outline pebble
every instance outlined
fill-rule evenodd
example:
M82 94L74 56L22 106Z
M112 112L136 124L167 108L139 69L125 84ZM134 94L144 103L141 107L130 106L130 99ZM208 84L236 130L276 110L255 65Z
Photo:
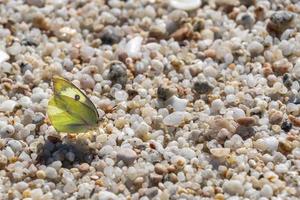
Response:
M78 171L85 172L89 171L90 166L88 165L90 164L85 163L81 163L83 164L80 164L78 168L80 170Z
M97 194L93 196L95 197L91 199L94 199L109 200L118 200L118 196L115 195L115 194L108 191L102 191Z
M261 54L264 50L264 46L260 43L256 41L252 41L248 46L247 49L251 54L252 56L256 56Z
M157 174L163 175L167 174L168 170L167 169L163 164L158 163L156 164L154 169Z
M12 112L17 104L17 102L13 100L7 100L3 101L0 105L0 111L5 112Z
M216 99L212 101L211 106L211 110L214 112L219 112L224 106L224 102L220 99Z
M163 119L163 123L168 126L173 126L175 127L180 125L181 124L185 121L189 120L190 116L189 113L180 111L176 111L168 115Z
M77 189L76 184L72 181L68 181L63 188L63 191L67 193L74 193Z
M226 180L223 185L223 188L224 192L225 192L231 195L243 195L244 191L244 189L243 185L240 181L236 180Z
M241 117L243 118L239 118L236 120L240 125L245 126L250 126L254 125L255 121L256 120L252 117Z
M273 190L271 186L267 184L263 185L263 186L260 192L260 193L262 197L271 198L273 194Z
M131 149L127 148L121 148L117 153L117 160L119 161L123 161L125 165L130 166L128 165L132 165L137 158L137 156L136 152Z
M115 84L117 83L123 86L124 87L127 82L127 73L126 68L124 64L120 62L112 62L107 66L109 67L109 71L108 78Z
M172 96L171 99L170 97L166 103L170 105L174 108L175 111L183 111L185 110L188 103L188 100L179 98L176 96Z
M52 179L53 179L57 178L58 174L56 170L52 167L47 167L45 170L46 177Z
M211 154L214 156L218 158L222 158L223 156L223 158L229 155L230 151L230 148L213 148L211 149L210 150Z
M159 86L157 90L157 95L158 99L163 100L161 101L165 101L172 97L176 92L175 89L166 87L167 86Z
M273 152L277 150L279 143L279 142L276 137L270 136L268 137L262 138L255 141L254 144L255 148L260 149L258 150L264 151Z
M38 170L36 173L37 178L41 179L45 179L47 175L46 176L46 172L42 170ZM51 172L50 171L50 173L51 173Z
M171 6L176 9L189 10L193 10L199 8L201 5L201 0L171 0L169 1Z
M143 38L141 36L137 36L133 38L126 44L125 50L126 48L126 52L128 56L133 58L137 58L141 56L141 52L140 52L142 44Z
M195 91L199 94L205 94L209 93L213 90L214 86L209 83L205 81L198 81L196 82L195 83L193 87Z
M4 51L0 50L0 63L2 63L8 60L9 60L10 56Z

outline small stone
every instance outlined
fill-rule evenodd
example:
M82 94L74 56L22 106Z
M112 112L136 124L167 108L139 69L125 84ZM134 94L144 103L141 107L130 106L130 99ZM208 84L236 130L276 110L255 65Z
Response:
M89 171L90 166L88 165L90 164L85 163L81 164L80 164L78 168L80 170L78 171L85 172Z
M213 112L217 112L221 110L224 106L224 102L220 99L216 99L212 101L211 105L211 109Z
M175 111L177 112L174 112L168 115L163 119L163 123L168 126L173 126L175 127L180 125L187 120L189 120L190 116L189 113L180 111Z
M45 3L45 1L43 0L26 0L26 3L31 6L35 6L40 8L43 7L44 7Z
M41 200L43 196L43 193L42 189L38 188L31 190L31 196L32 200Z
M206 81L198 81L194 83L193 89L199 94L206 94L210 93L213 89L215 87Z
M80 54L83 60L89 61L94 55L95 53L95 49L92 47L85 45L86 46L82 46L80 49Z
M154 171L158 174L163 175L168 173L168 172L167 168L163 165L159 163L157 163L154 168Z
M0 105L0 111L5 112L12 112L17 104L17 102L12 100L7 100L3 101Z
M36 173L37 178L41 179L45 179L46 178L46 174L45 171L41 170L38 170Z
M240 125L245 126L250 126L254 125L255 121L256 120L252 117L241 117L243 118L239 118L236 120Z
M267 184L263 185L263 186L260 192L261 196L268 198L271 198L273 195L273 190L271 186Z
M146 196L150 199L152 199L157 195L159 190L158 189L157 187L151 187L153 188L148 188L145 192Z
M188 101L189 100L179 98L176 96L172 96L166 103L170 105L174 108L175 111L184 111L187 105Z
M275 166L275 171L278 175L279 174L287 173L289 169L288 168L286 164L279 164Z
M46 177L52 179L53 179L57 178L58 174L56 170L52 167L48 167L45 169Z
M224 192L225 192L231 195L242 195L244 192L243 184L240 181L236 180L225 180L224 185L223 183L223 188Z
M245 126L241 125L237 127L235 133L236 134L241 136L243 140L247 140L247 139L252 137L255 133L255 131L253 127Z
M77 189L76 184L72 181L67 181L67 182L63 188L63 191L67 193L74 193Z
M103 44L112 45L120 42L121 38L122 38L120 34L119 35L118 30L111 26L106 26L103 30L100 35L100 38Z
M29 187L29 184L23 181L19 182L15 185L15 187L19 192L22 192Z
M108 65L108 66L110 70L109 71L108 78L114 83L112 84L117 84L115 83L122 85L124 87L126 85L127 81L127 73L125 65L122 62L116 61L112 62Z
M176 93L175 89L167 87L168 86L159 86L157 90L157 93L158 99L165 101L169 99L171 97Z
M0 63L4 62L8 60L9 60L10 56L5 52L1 50L0 51Z
M126 44L125 50L126 48L126 52L129 57L136 58L141 56L141 49L140 51L142 44L143 38L141 36L137 36L133 38Z
M106 191L102 191L92 197L92 199L96 199L107 200L117 200L120 198L113 193Z
M251 54L252 56L256 56L261 54L263 52L264 48L264 46L260 43L256 41L252 41L248 46L247 49Z
M255 141L254 144L255 148L257 148L262 151L266 151L273 152L277 150L279 143L276 137L270 136L268 137L262 138Z
M280 124L282 121L283 117L283 113L280 111L275 110L271 110L270 112L269 110L269 120L271 124Z
M150 180L152 184L156 185L160 182L162 181L163 177L164 176L155 173L151 173L149 177L150 177Z
M94 80L90 75L86 74L82 74L80 78L80 83L82 87L82 88L86 89L88 88L93 89L95 85L95 81Z
M288 117L290 121L291 121L294 126L299 127L300 127L300 119L293 116L294 115L289 115Z
M287 29L291 27L292 27L292 22L294 18L294 14L292 12L284 11L276 11L271 15L269 23L267 24L267 28L268 32L273 33L274 33L279 36Z
M214 149L210 149L211 154L216 157L219 158L225 157L228 156L230 152L230 148L212 148Z
M119 101L126 101L128 97L128 96L127 92L123 90L118 90L120 91L116 91L114 97L115 95L115 99Z
M131 149L127 148L121 148L117 153L117 160L119 161L123 161L125 165L132 165L137 158L137 156L136 152Z
M201 0L171 0L169 1L171 6L176 9L189 10L193 10L199 8L201 5Z

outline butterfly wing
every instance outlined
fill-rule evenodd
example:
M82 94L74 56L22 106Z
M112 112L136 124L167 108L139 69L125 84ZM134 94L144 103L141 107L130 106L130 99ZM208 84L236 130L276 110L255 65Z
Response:
M50 120L53 125L57 131L62 132L77 133L84 132L97 126L99 117L97 110L93 103L89 100L87 96L79 90L76 86L64 79L59 77L54 77L54 96L49 100L47 112Z
M99 117L99 115L97 110L95 106L91 101L82 91L69 81L61 77L55 76L53 79L54 91L55 95L62 96L66 96L76 100L84 104L90 108L97 116L98 119Z

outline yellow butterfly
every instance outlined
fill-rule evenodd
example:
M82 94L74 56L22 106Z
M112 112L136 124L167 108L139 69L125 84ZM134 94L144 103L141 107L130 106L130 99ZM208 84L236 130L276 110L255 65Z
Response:
M47 113L50 120L55 129L59 132L74 133L81 133L94 128L98 126L99 119L99 115L97 110L95 106L89 98L78 88L74 84L67 80L61 77L55 76L53 78L54 94L51 98L48 103Z

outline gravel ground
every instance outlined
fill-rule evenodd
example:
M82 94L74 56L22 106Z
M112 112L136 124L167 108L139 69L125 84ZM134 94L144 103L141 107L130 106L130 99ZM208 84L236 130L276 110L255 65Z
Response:
M135 200L162 199L213 199L220 200L257 199L261 200L298 199L300 195L300 139L299 135L300 119L300 58L300 2L296 0L148 0L75 0L2 0L0 6L0 199L54 200L67 199ZM53 92L51 79L55 74L65 77L83 90L95 104L103 121L98 130L76 135L56 132L46 116L47 103Z

